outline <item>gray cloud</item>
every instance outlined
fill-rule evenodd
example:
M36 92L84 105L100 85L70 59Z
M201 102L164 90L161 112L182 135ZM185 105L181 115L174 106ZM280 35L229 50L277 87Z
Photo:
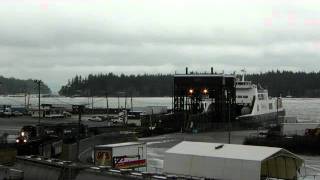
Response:
M135 0L113 1L109 0L79 1L74 0L66 1L58 0L54 1L44 0L4 0L0 7L0 70L2 75L23 78L43 78L55 91L70 78L77 74L86 75L90 73L108 72L123 73L152 73L156 72L171 73L186 66L198 71L208 70L211 65L218 71L230 72L244 68L251 72L257 72L275 69L302 70L311 71L320 69L320 13L317 8L320 4L314 0L310 0L302 2L298 0L272 0L268 1L258 0L228 0L224 1L212 0L169 0L165 1L147 0Z

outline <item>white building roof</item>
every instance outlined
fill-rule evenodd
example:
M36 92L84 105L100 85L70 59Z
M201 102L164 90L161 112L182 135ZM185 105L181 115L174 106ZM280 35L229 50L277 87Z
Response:
M136 142L126 142L124 143L109 144L103 145L97 145L96 148L101 148L110 147L108 148L116 147L131 146L138 145L142 145L146 143Z
M168 150L167 153L180 154L200 156L209 157L232 159L259 161L262 161L283 150L284 149L271 147L255 146L242 145L228 144L215 143L195 142L184 141L179 144ZM215 149L220 146L221 148Z
M303 160L291 153L283 149L279 148L255 146L242 145L213 143L193 142L184 141L170 149L165 153L164 164L164 172L170 174L175 174L180 175L213 179L242 180L257 180L263 177L283 179L294 179L297 175L297 170L301 167Z

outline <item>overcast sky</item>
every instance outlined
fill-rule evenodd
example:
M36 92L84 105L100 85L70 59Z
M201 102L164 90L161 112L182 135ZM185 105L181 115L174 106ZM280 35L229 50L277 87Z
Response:
M26 78L40 78L56 91L72 77L76 75L86 75L90 73L106 73L110 72L130 74L145 73L167 73L182 72L187 65L191 70L202 71L209 71L211 66L218 72L228 72L239 71L244 67L250 72L258 72L276 69L318 71L320 67L320 2L316 0L0 0L0 74L7 77Z

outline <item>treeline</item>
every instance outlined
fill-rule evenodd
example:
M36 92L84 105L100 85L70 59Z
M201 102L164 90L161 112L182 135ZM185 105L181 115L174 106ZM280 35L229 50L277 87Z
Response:
M36 83L32 79L24 80L12 78L6 78L2 76L0 76L0 94L14 94L27 93L34 94L38 93L38 87ZM50 88L45 84L43 82L41 85L41 93L44 94L50 94L51 92Z
M90 75L86 77L76 76L67 82L68 83L60 89L59 94L66 96L105 96L106 92L110 96L124 95L120 92L127 92L127 95L150 97L172 96L173 75L158 74L154 75L147 74L141 75L116 75L112 73L106 74ZM250 74L246 75L246 80L250 80L264 88L268 88L270 96L280 96L307 97L320 97L320 72L313 72L309 73L303 72L279 71L271 71L266 73Z
M59 92L60 95L69 96L105 96L107 92L109 96L125 96L125 92L129 96L139 96L152 97L171 96L172 92L173 75L162 75L164 74L150 75L146 74L142 75L116 75L112 73L108 74L104 74L92 75L92 74L87 77L76 76L70 80L67 85L63 86Z
M256 84L260 85L264 88L268 89L271 96L280 96L287 97L285 96L300 97L320 97L320 72L312 72L308 73L304 72L280 71L269 71L271 72L256 74L252 74L248 75L246 79L253 81Z

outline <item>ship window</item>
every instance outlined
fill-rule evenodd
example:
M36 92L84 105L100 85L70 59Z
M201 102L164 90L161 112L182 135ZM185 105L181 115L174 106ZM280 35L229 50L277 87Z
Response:
M272 110L273 108L273 104L271 103L269 103L269 110Z
M278 108L282 108L282 103L281 99L277 99Z
M248 98L248 96L243 96L243 98Z
M260 100L264 100L264 95L262 94L258 94L258 99Z

